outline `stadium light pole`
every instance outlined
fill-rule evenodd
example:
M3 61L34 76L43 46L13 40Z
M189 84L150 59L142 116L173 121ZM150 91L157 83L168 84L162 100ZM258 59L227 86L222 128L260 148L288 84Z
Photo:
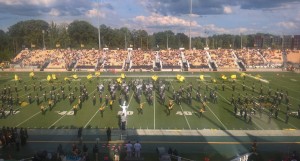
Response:
M169 37L168 33L168 29L166 32L166 47L167 51L169 47L169 42L168 37Z
M242 48L242 33L240 34L241 44L241 50Z
M281 44L282 52L284 49L284 34L282 32L282 37L281 42L282 40Z
M189 50L191 50L191 21L192 17L191 19L192 15L192 0L190 0L190 16L189 14L190 19L189 30Z
M99 46L98 47L100 52L101 48L101 39L100 26L100 14L99 9L100 11L100 5L99 0L98 1L98 8L97 13L98 11L98 40Z
M43 38L43 50L47 49L45 47L45 39L44 38L45 30L42 30Z
M128 49L127 48L127 39L126 41L127 29L126 31L124 40L125 42L125 46L124 50Z

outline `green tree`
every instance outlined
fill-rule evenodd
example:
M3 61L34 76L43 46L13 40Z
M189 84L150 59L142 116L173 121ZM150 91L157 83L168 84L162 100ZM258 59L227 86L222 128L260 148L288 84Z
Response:
M78 20L74 21L68 26L68 33L70 37L71 47L78 48L80 48L82 43L84 46L84 48L93 48L97 47L98 39L97 28L96 28L89 23L85 21L76 21Z
M43 30L45 35L45 39L47 36L47 32L49 28L49 24L46 22L42 20L28 20L26 21L21 21L9 27L8 32L9 34L12 38L15 43L15 47L17 51L20 51L21 49L26 47L29 48L31 47L31 44L35 44L37 48L43 48Z
M11 43L11 39L10 39L9 35L2 30L0 30L0 62L4 61L5 60L9 60L14 56L13 53L13 47Z

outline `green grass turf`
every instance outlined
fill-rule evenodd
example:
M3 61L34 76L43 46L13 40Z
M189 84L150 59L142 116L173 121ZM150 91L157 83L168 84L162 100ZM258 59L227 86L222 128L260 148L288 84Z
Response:
M280 129L300 129L299 119L295 117L291 116L287 125L285 121L286 104L283 102L280 106L279 119L273 119L269 124L265 109L262 119L257 115L252 117L253 124L249 124L242 118L233 116L233 106L229 103L232 94L237 98L237 94L259 96L259 88L262 83L264 93L266 93L269 87L273 89L272 93L278 89L288 93L290 98L291 107L291 111L297 111L300 100L299 96L300 92L300 75L295 73L285 72L272 72L246 73L256 77L257 73L270 83L261 82L258 80L247 76L245 80L240 77L240 73L234 72L214 72L200 73L184 72L182 73L168 72L155 73L159 76L159 80L166 80L170 82L170 90L166 92L167 99L164 105L159 102L158 91L154 91L155 100L153 105L145 104L143 114L138 114L137 108L139 105L134 98L132 89L130 93L129 107L128 111L132 111L133 115L128 116L128 121L127 128L140 129L217 129L240 130L255 129L259 130ZM58 112L67 111L71 111L73 105L77 103L78 98L70 105L68 99L62 100L57 103L51 111L48 108L44 116L40 110L41 104L47 105L48 101L44 102L42 94L46 91L47 95L54 84L56 93L60 90L60 86L64 86L65 95L68 96L69 92L68 88L69 84L63 78L70 77L75 73L68 72L55 73L59 80L54 80L52 84L47 81L47 75L53 73L39 72L35 72L35 79L31 79L28 72L17 73L7 72L2 72L0 75L0 89L11 87L12 95L16 96L14 89L16 84L18 89L18 93L21 101L28 102L27 96L30 94L34 98L38 92L41 102L39 106L35 102L24 107L18 105L14 105L14 109L18 109L19 113L0 119L0 126L36 128L75 128L79 127L92 128L103 128L108 127L119 128L119 118L117 114L121 109L117 101L114 102L112 111L107 106L102 118L98 109L102 105L99 101L96 86L100 82L104 83L105 90L103 97L108 94L107 85L110 80L115 80L121 73L102 73L99 79L94 77L90 82L86 77L90 72L80 72L76 73L80 77L76 80L70 81L71 91L77 86L79 87L79 83L85 84L89 95L89 100L85 101L82 108L78 111L76 115L59 115ZM207 102L206 111L200 119L198 115L199 108L203 106L194 99L190 105L183 101L181 105L175 104L171 114L167 116L166 106L169 99L172 99L172 94L173 90L178 90L180 86L186 88L189 83L193 83L193 98L194 98L199 84L201 87L201 94L209 96L209 91L217 86L218 103ZM154 73L126 73L125 81L129 81L133 79L140 79L149 80ZM225 91L221 91L222 74L224 74L229 78L233 74L237 74L236 87L235 93L231 90L232 81L228 79L224 83L226 88ZM176 78L176 74L186 75L185 82L179 82ZM14 81L15 73L21 78L21 82ZM96 93L96 106L92 102L92 96ZM205 81L201 81L198 76L202 73L205 77ZM246 86L246 91L242 91L242 83L244 81ZM252 92L251 87L254 82L256 89ZM146 102L146 96L142 95L142 102ZM39 90L39 83L42 82L42 91ZM215 78L218 82L212 83L211 78ZM79 96L79 90L74 92L75 96ZM28 87L28 91L23 90L26 84ZM206 84L210 88L207 92L205 88ZM33 90L33 84L36 84L36 91Z

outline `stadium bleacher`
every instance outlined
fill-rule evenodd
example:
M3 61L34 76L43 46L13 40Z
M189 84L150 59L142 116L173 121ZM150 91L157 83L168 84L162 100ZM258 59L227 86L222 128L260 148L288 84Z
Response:
M112 69L121 70L128 55L128 51L124 50L109 50L105 52L93 49L91 50L84 49L80 50L66 49L44 50L29 50L27 49L22 51L11 61L16 67L20 66L20 68L32 67L50 69L68 70L71 66L72 69L81 70L89 69L93 70L98 69L100 60L103 61L102 69ZM284 63L282 51L269 49L263 50L245 49L241 50L223 49L219 49L215 50L200 50L184 51L185 58L189 63L191 69L209 69L209 61L213 61L219 69L224 70L240 69L236 62L241 61L244 63L246 68L251 69L268 68L281 67ZM131 57L132 65L131 69L153 69L153 62L155 58L155 52L151 51L133 50ZM174 69L181 69L181 61L180 50L160 50L160 60L162 61L163 69L167 70ZM299 51L287 51L287 62L299 63L300 61ZM48 61L51 63L44 63Z

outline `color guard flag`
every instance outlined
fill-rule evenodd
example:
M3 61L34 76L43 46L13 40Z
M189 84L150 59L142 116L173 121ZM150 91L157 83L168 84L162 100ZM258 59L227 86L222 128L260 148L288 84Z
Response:
M228 78L224 75L223 74L221 78L224 80L226 80Z
M121 73L121 77L123 80L126 76L124 73Z
M51 76L49 74L47 77L47 81L51 81Z
M182 75L177 74L176 78L178 79L176 80L179 80L181 76Z
M76 74L74 75L73 76L74 79L78 79L78 77Z
M34 72L30 72L29 77L32 77L30 78L34 77Z
M204 75L200 75L200 80L204 80Z
M185 78L184 76L180 76L179 81L182 82L186 79Z
M157 75L153 75L152 78L155 82L158 78L158 76Z
M100 76L100 72L95 72L95 76L99 77Z
M65 77L64 80L67 81L70 79L67 77Z
M231 75L231 79L236 79L237 78L236 75Z
M20 80L19 79L18 75L15 74L14 79L16 81Z
M87 79L89 80L93 77L92 74L88 74L90 75L87 75Z
M52 74L52 79L55 80L57 79L56 74Z
M117 78L117 81L118 83L122 83L122 78Z

